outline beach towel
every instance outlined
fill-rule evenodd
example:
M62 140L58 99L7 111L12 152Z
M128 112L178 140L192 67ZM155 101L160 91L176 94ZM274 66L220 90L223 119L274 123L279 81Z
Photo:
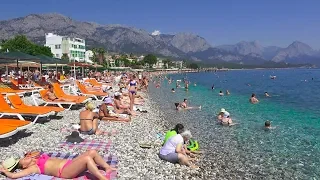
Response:
M59 178L51 176L40 174L35 174L20 178L17 180L64 180L63 178ZM79 154L63 153L45 153L50 157L52 157L66 159L72 159L76 158ZM73 178L73 180L87 180L96 179L90 172L86 171L81 174L76 178ZM118 163L118 160L116 156L110 155L106 157L103 157L106 162L112 167L116 167ZM106 172L102 170L99 171L104 174L108 178L111 180L115 180L117 175L117 172Z
M113 136L117 134L117 131L116 130L112 130L110 131L102 131L102 135ZM68 132L69 133L74 131L78 131L78 129L74 129L71 127L69 128L64 128L60 129L62 133L63 132Z
M110 150L112 144L111 140L102 141L90 140L84 140L83 142L75 144L74 143L64 142L60 142L60 147L68 147L70 149L75 148L79 149L92 150L90 149L99 150L103 150L107 152Z

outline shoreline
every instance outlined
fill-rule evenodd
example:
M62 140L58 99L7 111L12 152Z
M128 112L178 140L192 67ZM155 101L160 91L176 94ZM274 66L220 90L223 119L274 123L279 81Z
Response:
M136 117L133 117L131 122L125 123L100 121L99 129L109 132L116 132L116 135L90 135L80 135L83 139L101 141L112 140L112 147L109 152L102 150L98 150L99 155L106 156L111 154L118 156L118 174L117 179L121 180L132 179L199 179L199 170L192 170L188 167L165 162L158 157L159 150L163 141L156 136L160 132L164 133L175 125L169 125L169 122L165 120L164 112L161 109L152 99L149 94L141 93L145 98L145 105L141 108L149 113L144 113ZM83 108L76 110L65 111L57 115L63 118L59 119L53 118L49 121L45 122L41 119L34 125L24 132L20 132L9 139L0 140L0 161L13 156L17 158L22 156L26 151L36 150L46 152L53 152L70 153L75 154L85 152L83 149L72 149L59 147L59 143L65 140L65 136L70 135L72 132L64 132L60 130L63 128L70 128L71 125L79 122L79 113ZM144 143L151 144L153 148L147 149L139 148L139 143ZM25 103L31 105L33 104L30 97L23 97ZM92 102L97 105L101 103L97 101ZM0 179L4 179L6 176L0 175Z

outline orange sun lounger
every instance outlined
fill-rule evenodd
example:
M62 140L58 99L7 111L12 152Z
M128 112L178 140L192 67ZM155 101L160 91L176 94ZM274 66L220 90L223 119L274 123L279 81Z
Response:
M65 109L60 107L44 106L32 106L26 105L18 95L14 94L8 94L7 97L13 107L17 109L26 109L30 110L30 109L34 110L43 111L54 111L56 113L60 112L65 110Z
M0 119L0 129L2 125L3 126L9 126L17 128L19 130L21 130L29 128L31 125L32 127L32 123L28 121L23 121L16 119Z
M3 95L0 94L0 118L4 116L16 116L21 120L26 120L22 117L25 116L34 116L35 118L32 123L36 123L37 119L41 117L47 117L54 114L54 112L49 110L30 109L15 109L11 108L4 98Z
M63 98L71 100L77 102L75 103L79 103L83 104L89 101L90 100L92 99L85 96L82 96L68 95L63 92L65 91L63 91L58 83L53 83L54 93L55 94L57 98Z
M61 105L67 105L70 107L64 109L66 110L70 110L73 105L76 105L81 103L77 103L72 101L67 102L69 101L55 101L49 100L46 96L47 91L49 90L45 89L44 89L39 91L40 100L44 101L44 106L53 105L56 105L61 108L65 108ZM36 96L36 94L34 94L31 96L33 101L36 106L39 106L38 99ZM53 106L49 106L51 107Z
M11 137L12 136L18 132L20 131L15 127L3 125L1 125L0 128L0 139L3 138Z
M85 86L78 81L76 81L78 88L80 92L80 94L94 98L96 100L102 100L109 95L107 94L109 93L106 93L98 91L91 91L87 90ZM99 97L103 97L101 99L97 98Z

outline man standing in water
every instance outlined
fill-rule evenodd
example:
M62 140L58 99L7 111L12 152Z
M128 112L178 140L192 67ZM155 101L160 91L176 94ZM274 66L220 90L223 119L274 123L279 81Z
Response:
M185 100L181 103L180 102L180 107L184 109L197 109L197 108L201 109L201 106L197 107L189 107L187 104L187 99L183 99Z
M255 104L259 102L259 100L257 99L255 94L253 92L252 95L250 99L249 100L250 103Z

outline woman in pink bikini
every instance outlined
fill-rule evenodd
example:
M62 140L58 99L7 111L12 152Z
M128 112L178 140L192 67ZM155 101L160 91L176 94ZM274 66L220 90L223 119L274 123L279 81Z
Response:
M26 154L24 158L20 159L16 165L23 170L16 173L12 173L7 169L0 167L0 172L4 173L8 177L14 179L23 177L27 176L31 174L43 174L56 177L70 179L77 177L81 173L87 170L100 180L108 180L99 170L97 166L98 165L108 171L116 170L116 168L111 168L95 150L91 150L86 152L71 160L55 158L52 158L45 154L41 154L39 157L30 156L30 154Z

